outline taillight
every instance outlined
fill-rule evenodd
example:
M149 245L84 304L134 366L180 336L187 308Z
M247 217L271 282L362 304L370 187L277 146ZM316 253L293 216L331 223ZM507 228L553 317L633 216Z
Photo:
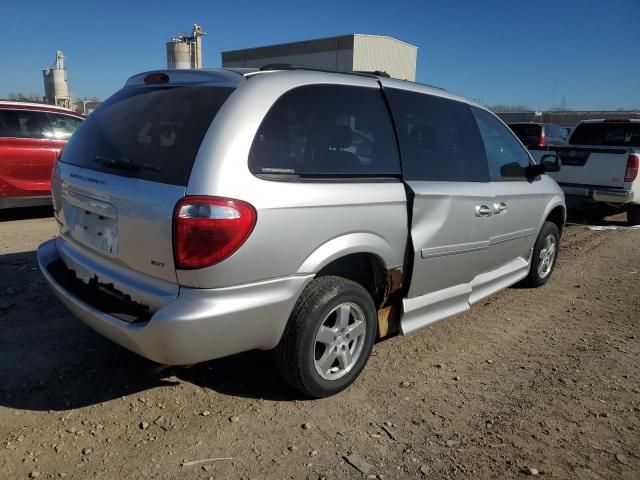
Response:
M539 147L544 147L546 144L546 140L545 135L543 130L539 138Z
M636 154L630 154L628 158L625 176L624 182L633 182L637 178L640 166L640 155Z
M175 264L177 269L196 269L211 266L225 259L231 255L244 243L251 233L256 223L257 215L254 207L245 202L228 198L201 196L184 197L175 207L173 222Z

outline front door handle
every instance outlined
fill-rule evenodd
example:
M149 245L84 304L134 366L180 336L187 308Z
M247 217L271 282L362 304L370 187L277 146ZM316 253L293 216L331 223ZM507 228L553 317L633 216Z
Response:
M505 202L501 202L499 203L494 203L494 212L495 214L499 214L506 213L508 210L508 206Z
M492 207L488 205L484 204L480 205L476 205L475 208L475 215L478 217L489 217L493 215L494 211Z

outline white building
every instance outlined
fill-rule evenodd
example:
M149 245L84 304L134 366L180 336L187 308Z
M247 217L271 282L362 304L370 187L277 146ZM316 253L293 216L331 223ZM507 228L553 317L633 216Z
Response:
M415 81L417 56L417 47L392 37L386 36L358 34L340 36L260 47L222 52L222 68L238 68L245 67L258 68L270 64L287 64L314 67L342 71L384 71L392 77L406 80Z

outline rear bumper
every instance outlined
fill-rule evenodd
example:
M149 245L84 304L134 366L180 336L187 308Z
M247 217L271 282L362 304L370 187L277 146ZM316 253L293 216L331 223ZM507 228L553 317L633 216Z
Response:
M52 200L50 195L45 195L41 196L27 196L5 197L0 197L0 209L17 208L28 207L43 206L47 206L52 205Z
M575 185L559 184L567 197L571 197L584 203L606 203L623 204L636 202L640 199L635 198L634 191L630 190L601 187L591 187L587 185Z
M197 363L253 349L273 349L279 341L291 311L300 293L312 276L294 276L231 287L215 289L181 288L177 298L153 313L150 319L143 323L128 323L98 309L73 294L52 276L47 267L60 259L54 239L41 244L37 251L40 269L54 292L66 307L92 329L127 349L156 362L169 365L183 365Z
M594 190L592 196L594 201L598 202L613 203L622 203L624 204L633 202L634 198L634 191L622 190L596 189L598 190Z

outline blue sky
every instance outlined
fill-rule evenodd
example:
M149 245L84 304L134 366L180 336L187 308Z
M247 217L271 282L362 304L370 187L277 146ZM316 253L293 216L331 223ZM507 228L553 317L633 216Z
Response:
M151 2L134 0L80 1L3 0L0 4L0 32L4 33L0 47L0 98L11 92L43 94L41 69L52 64L57 48L66 54L71 93L75 96L96 96L103 99L118 89L130 74L166 66L165 41L180 31L189 31L193 23L200 23L208 34L204 41L204 67L220 67L220 51L357 32L390 35L419 46L417 81L433 84L489 104L525 104L542 110L565 100L567 106L576 109L640 108L640 0L562 0L358 1L268 2L262 1L222 2L195 0L184 2L157 0Z

